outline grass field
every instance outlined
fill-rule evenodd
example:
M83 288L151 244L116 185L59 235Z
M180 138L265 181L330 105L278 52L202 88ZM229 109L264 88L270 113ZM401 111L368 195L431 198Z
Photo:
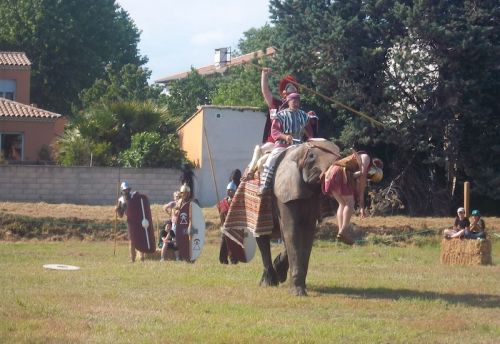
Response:
M200 343L485 343L500 343L500 267L500 240L493 239L493 266L447 266L439 264L439 239L428 240L422 245L375 245L370 243L349 247L327 240L315 241L307 280L309 297L298 298L288 294L288 283L275 288L262 288L257 285L261 274L261 261L258 255L249 264L223 265L218 264L218 235L216 229L211 229L200 259L193 263L148 261L129 264L127 242L119 239L114 256L114 240L71 240L54 241L34 239L0 241L0 343L123 343L127 342ZM0 203L0 212L32 219L39 216L52 218L53 207L46 204L43 212L29 215L29 211L39 205ZM88 207L82 210L82 215L68 214L73 205L56 211L64 220L87 218L103 221L113 220L109 208ZM42 265L49 263L77 265L82 269L76 271L59 271L43 269ZM438 227L448 220L410 219L411 223L428 228ZM212 209L205 209L207 220L216 228L216 214ZM272 252L277 253L281 247L274 243ZM408 225L399 219L394 222L403 227ZM493 218L488 223L497 225ZM378 227L388 226L377 223Z

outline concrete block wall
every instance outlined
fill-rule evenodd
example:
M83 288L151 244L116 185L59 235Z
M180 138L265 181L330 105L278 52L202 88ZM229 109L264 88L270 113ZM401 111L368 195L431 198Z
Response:
M181 172L177 169L145 168L138 169L134 168L81 167L42 166L36 165L0 165L0 201L63 203L95 205L106 205L115 204L119 181L127 180L132 188L147 195L151 203L163 204L172 199L174 191L178 190Z

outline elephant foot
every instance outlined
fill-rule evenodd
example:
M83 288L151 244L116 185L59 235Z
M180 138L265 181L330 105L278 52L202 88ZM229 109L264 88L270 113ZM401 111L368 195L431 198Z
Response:
M278 280L276 272L274 270L268 271L270 270L264 270L260 283L260 285L261 287L278 286L279 283Z
M273 266L276 272L279 283L282 283L286 281L289 267L288 258L289 257L285 256L281 253L274 259L273 264Z
M298 296L308 296L306 291L305 287L297 286L292 286L290 289L290 291L293 295Z

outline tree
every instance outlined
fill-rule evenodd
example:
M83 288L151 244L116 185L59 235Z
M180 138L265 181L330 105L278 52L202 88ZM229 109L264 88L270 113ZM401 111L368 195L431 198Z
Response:
M174 134L170 134L163 136L156 132L141 132L133 135L130 148L120 153L119 160L122 166L139 168L144 167L175 167L179 168L182 164L186 162L185 153L181 151L178 142L178 137Z
M274 69L289 71L310 88L372 116L386 124L384 128L373 127L367 122L345 110L314 96L309 99L320 109L320 122L324 134L338 139L340 145L348 149L355 143L367 145L386 161L386 181L400 188L410 214L447 213L453 203L451 196L453 178L472 180L474 192L490 199L500 200L499 185L499 149L498 142L499 104L495 99L500 80L496 60L499 50L499 7L496 1L375 1L270 0L272 20L276 30L276 44L279 52Z
M216 87L219 76L217 75L206 77L200 75L193 67L187 77L173 82L169 87L169 95L166 99L166 105L169 113L173 116L180 118L184 120L190 117L196 110L198 106L210 104L210 95Z
M32 62L31 98L33 102L46 109L64 114L70 114L70 105L77 101L78 94L82 89L90 87L96 78L103 78L106 65L118 71L125 65L130 63L140 66L147 62L146 58L140 56L137 47L140 33L127 13L116 4L114 0L90 0L86 1L70 0L0 0L0 49L4 51L25 51Z
M133 101L140 102L153 101L159 98L163 88L157 85L149 85L148 80L151 74L149 70L137 66L132 64L127 64L121 68L118 72L111 68L107 68L105 78L96 80L90 88L84 90L80 93L79 98L83 108L88 108L100 104L110 104L114 102Z
M240 67L232 67L221 80L211 96L212 104L226 106L251 106L265 109L265 104L260 87L260 70L254 66Z
M275 34L275 28L267 23L265 25L259 28L252 28L243 33L244 37L238 41L238 51L242 54L246 54L261 50L264 50L273 45Z
M93 108L87 109L74 119L62 139L57 143L57 161L64 165L88 165L91 158L94 166L115 166L123 164L136 167L148 166L163 167L170 167L175 165L184 154L180 150L174 132L181 122L177 119L170 116L166 109L151 102L118 102L109 104L100 104ZM140 153L146 155L141 158L136 155ZM126 155L122 157L124 151L130 151Z

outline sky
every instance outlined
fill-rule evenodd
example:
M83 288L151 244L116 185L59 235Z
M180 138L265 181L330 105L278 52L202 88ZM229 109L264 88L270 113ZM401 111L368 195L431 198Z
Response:
M138 45L141 55L145 55L150 59L146 66L152 72L150 83L160 78L190 70L191 66L198 68L214 63L215 48L231 47L233 51L245 32L252 28L259 28L269 21L269 0L117 0L118 4L128 12L138 29L142 31Z

